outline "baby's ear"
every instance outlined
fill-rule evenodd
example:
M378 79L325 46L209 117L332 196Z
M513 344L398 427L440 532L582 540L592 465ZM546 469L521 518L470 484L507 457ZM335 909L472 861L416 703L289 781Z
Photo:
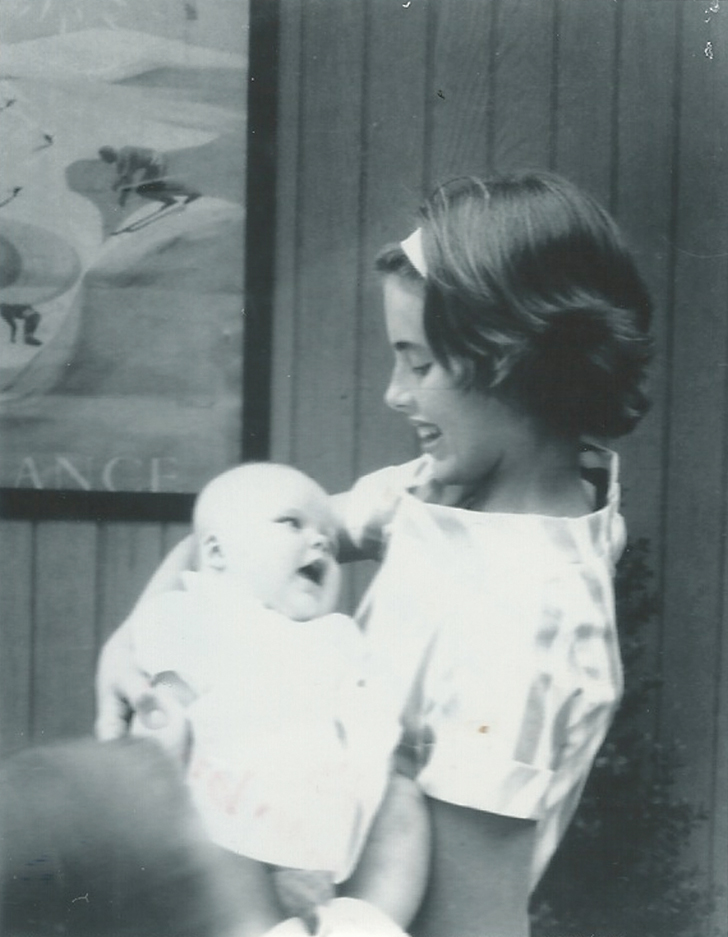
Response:
M213 534L208 534L203 538L200 548L201 565L203 569L211 569L222 573L226 568L226 563L223 549L218 538Z

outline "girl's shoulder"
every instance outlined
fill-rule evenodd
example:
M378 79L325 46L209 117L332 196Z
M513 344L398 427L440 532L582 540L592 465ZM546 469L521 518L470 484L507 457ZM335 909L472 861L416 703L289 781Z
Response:
M465 563L470 556L474 565L486 556L490 566L500 558L507 564L509 556L519 558L519 566L542 570L577 565L613 570L626 542L626 529L620 510L620 493L617 455L609 450L594 446L585 447L582 460L582 477L594 510L577 516L561 516L546 514L478 511L442 502L421 499L416 491L403 494L395 525L389 525L392 538L401 541L418 541L420 553L428 545L450 549L457 547L459 563Z

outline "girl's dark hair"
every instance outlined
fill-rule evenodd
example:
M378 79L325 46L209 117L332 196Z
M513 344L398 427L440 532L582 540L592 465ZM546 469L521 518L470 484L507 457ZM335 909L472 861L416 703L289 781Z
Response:
M438 188L422 209L422 245L426 265L424 329L435 357L447 367L459 361L465 385L498 394L565 434L615 437L629 432L649 407L643 384L652 349L649 327L652 308L649 294L613 220L592 198L559 176L534 172L484 181L474 178L456 179ZM376 263L380 271L412 277L413 270L398 248L385 250Z

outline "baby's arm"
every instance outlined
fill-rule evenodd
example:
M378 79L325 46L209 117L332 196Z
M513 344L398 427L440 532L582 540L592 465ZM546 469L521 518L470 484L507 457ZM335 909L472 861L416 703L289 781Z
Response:
M431 486L429 463L420 458L404 464L375 471L358 479L350 490L332 497L332 504L339 520L339 560L343 562L359 559L371 559L380 560L388 535L388 529L405 492L417 491L424 500L430 500L427 493Z
M352 876L340 888L345 896L363 900L377 907L402 928L407 928L417 912L425 893L429 873L431 840L429 816L424 797L415 781L396 773L391 777L387 791L375 819L359 862Z
M331 496L331 503L339 523L337 560L342 563L365 559L380 559L383 531L392 518L399 500L399 494L393 494L389 499L383 499L381 505L367 517L366 528L352 525L352 491Z

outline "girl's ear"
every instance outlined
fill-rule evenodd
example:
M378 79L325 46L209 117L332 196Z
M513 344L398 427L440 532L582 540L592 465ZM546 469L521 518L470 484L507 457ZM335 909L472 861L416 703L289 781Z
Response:
M203 569L211 569L222 573L226 568L226 563L223 549L221 544L217 537L213 534L208 534L203 539L200 547L201 565Z

